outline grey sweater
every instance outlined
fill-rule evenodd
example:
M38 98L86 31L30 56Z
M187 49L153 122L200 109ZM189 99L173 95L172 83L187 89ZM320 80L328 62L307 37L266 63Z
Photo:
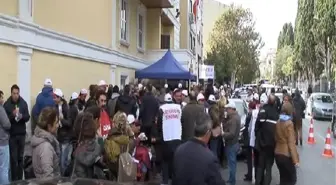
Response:
M0 146L8 145L9 135L9 131L11 127L11 124L8 118L5 110L3 106L1 104L0 107Z

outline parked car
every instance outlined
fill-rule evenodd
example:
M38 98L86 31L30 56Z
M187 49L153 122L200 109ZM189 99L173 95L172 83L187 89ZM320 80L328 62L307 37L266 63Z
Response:
M310 97L308 98L307 103L307 113L315 119L332 119L332 116L334 107L334 103L333 99L331 95L327 93L312 93Z
M238 154L239 155L241 155L243 153L243 149L244 141L243 132L245 128L245 123L248 112L248 109L247 104L244 100L236 98L232 98L234 99L228 99L229 103L231 101L235 103L236 107L236 111L237 111L241 119L240 132L239 140L240 148Z

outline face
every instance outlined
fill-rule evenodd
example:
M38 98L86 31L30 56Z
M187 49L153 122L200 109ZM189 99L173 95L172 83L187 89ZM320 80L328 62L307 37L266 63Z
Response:
M57 134L57 132L59 125L59 119L58 118L54 121L53 125L48 125L48 131L53 134Z
M106 105L107 101L106 96L105 95L101 95L98 100L98 106L100 107L104 107Z
M288 103L289 101L289 99L286 95L283 100L283 103Z
M140 126L136 126L135 124L132 124L130 125L133 133L135 134L139 134L140 132Z
M61 97L60 97L56 95L54 95L54 101L57 105L58 104L61 102Z
M101 90L105 92L106 92L107 88L107 86L105 85L101 85L103 86L99 86L99 90Z
M198 100L198 103L203 105L205 101L204 99L200 99L202 100Z
M87 95L85 94L81 94L79 97L79 99L84 100L86 99Z
M4 101L4 99L3 94L0 94L0 105L3 105Z
M13 89L11 93L11 97L14 102L17 102L19 98L20 93L18 89Z
M226 109L228 113L234 113L235 111L235 109L229 108Z
M177 103L181 103L182 101L182 93L180 92L176 92L174 96L174 98L176 102Z

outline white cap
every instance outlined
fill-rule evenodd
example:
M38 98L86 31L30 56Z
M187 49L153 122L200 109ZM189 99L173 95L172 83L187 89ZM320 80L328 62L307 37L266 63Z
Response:
M61 89L57 88L54 90L54 94L58 96L59 97L63 97L63 93Z
M178 88L182 88L182 84L180 82L178 85Z
M84 88L80 90L80 94L85 94L83 95L87 94L88 94L88 93L87 89L84 89Z
M259 96L256 92L253 96L254 101L255 100L259 100Z
M168 88L168 84L166 84L165 83L164 88Z
M144 88L143 87L143 86L140 82L138 85L139 90L140 89Z
M148 140L148 139L144 132L140 133L138 137L140 141L144 141Z
M201 93L200 92L197 96L197 101L202 100L206 99L205 98L203 94Z
M209 101L216 102L216 100L215 96L211 94L208 99Z
M134 115L131 114L127 116L128 125L129 124L133 124L135 121L135 119Z
M222 85L221 84L220 89L224 89L224 86Z
M44 86L52 86L52 82L51 79L47 78L46 78L44 82Z
M77 92L73 92L70 99L73 100L77 99L79 95L78 94Z
M188 96L188 91L186 90L182 90L182 94L185 96Z
M173 92L176 92L178 89L179 88L175 88Z
M104 80L100 80L98 84L98 86L106 86L107 84Z
M172 97L168 92L166 95L165 93L164 100L166 102L172 102L173 100L172 101Z
M236 105L235 104L233 101L230 101L229 103L225 105L225 108L229 108L236 109Z

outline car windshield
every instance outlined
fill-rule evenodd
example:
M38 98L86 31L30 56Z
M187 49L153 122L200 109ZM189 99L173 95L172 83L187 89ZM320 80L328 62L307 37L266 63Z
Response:
M246 115L245 114L244 108L245 109L244 103L246 102L240 101L234 101L235 105L236 105L236 109L239 115L240 116Z
M333 103L331 96L327 95L317 95L314 99L317 101L324 103Z

